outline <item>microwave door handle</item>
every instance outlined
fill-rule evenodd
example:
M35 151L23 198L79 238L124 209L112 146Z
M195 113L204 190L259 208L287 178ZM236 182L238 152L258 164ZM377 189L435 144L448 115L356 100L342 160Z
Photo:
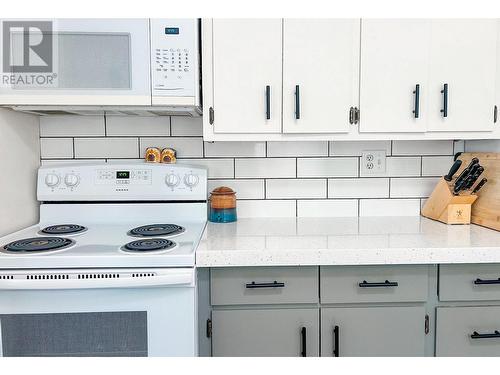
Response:
M164 287L173 286L192 286L194 281L194 275L192 270L180 272L178 271L174 273L155 276L141 277L134 278L130 277L124 278L102 279L69 279L47 280L26 280L22 279L0 280L0 290L59 290L82 289L120 288Z

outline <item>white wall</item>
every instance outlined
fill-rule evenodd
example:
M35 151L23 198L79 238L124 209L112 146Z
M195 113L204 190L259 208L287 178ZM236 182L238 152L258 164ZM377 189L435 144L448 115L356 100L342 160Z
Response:
M36 200L36 175L40 162L39 120L37 116L18 113L11 110L0 108L0 236L4 235L38 222L38 204Z
M201 118L195 119L182 117L44 116L40 121L42 163L58 163L62 161L89 160L111 161L118 160L139 160L147 146L170 147L177 149L179 162L207 166L209 170L209 190L221 185L231 186L238 193L238 217L259 216L332 216L419 215L422 202L431 192L439 177L448 172L455 152L463 151L464 143L451 140L437 141L307 142L203 142ZM361 150L386 150L387 156L387 173L376 177L364 176L359 167Z

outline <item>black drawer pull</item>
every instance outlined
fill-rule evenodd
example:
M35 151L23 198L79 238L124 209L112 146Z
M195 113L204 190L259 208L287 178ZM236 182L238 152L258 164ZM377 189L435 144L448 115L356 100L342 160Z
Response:
M333 356L335 357L339 357L340 352L339 349L339 326L334 326L333 333L333 340L334 338L333 346L334 344L333 352Z
M271 110L270 106L271 106L270 100L271 100L270 96L271 94L271 90L269 85L267 85L266 88L266 118L268 121L271 117Z
M398 282L392 282L388 280L386 280L383 282L371 282L371 283L364 280L365 281L358 283L359 287L363 288L372 287L396 287L398 286Z
M443 114L441 115L446 118L448 115L448 85L449 84L445 83L441 92L443 96L443 108L439 111Z
M306 333L306 327L302 327L301 330L301 345L302 349L301 354L302 357L307 357L307 353L306 340L307 340Z
M275 282L269 282L257 283L254 281L250 282L252 283L246 283L245 287L248 289L267 288L281 288L285 287L285 283L281 282L273 281Z
M481 334L476 331L473 332L473 334L471 334L471 339L481 339L496 338L500 338L500 332L497 330L495 330L494 333L489 333Z
M496 279L482 280L484 279L477 278L474 282L475 285L485 285L500 284L500 278Z
M296 85L295 88L295 119L300 119L300 89L299 85Z
M414 115L414 118L419 118L419 111L420 93L420 85L418 84L415 85L415 90L413 91L414 97L414 110L412 111Z

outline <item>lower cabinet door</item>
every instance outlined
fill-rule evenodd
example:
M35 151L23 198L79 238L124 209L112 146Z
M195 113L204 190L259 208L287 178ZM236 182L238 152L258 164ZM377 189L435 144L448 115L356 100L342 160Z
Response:
M411 307L371 307L337 308L321 308L321 356L425 356L425 317L426 313L424 307L415 306Z
M500 306L482 306L480 307L443 307L437 308L436 339L436 356L500 356Z
M310 356L319 356L319 308L310 309L272 309L250 310L217 310L212 312L212 350L213 356Z

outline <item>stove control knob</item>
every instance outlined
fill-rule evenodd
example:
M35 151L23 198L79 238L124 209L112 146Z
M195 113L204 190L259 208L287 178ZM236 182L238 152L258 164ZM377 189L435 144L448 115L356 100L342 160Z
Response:
M74 187L78 185L80 181L80 177L78 175L71 173L66 175L64 180L65 184L69 187Z
M55 187L60 183L60 179L58 175L53 173L50 173L46 175L45 180L45 184L49 187Z
M171 173L167 175L165 179L165 183L167 186L172 188L178 185L180 181L180 180L179 176L173 173Z
M185 185L191 188L197 185L199 181L199 177L197 175L190 173L191 174L186 174L184 177L184 181Z

